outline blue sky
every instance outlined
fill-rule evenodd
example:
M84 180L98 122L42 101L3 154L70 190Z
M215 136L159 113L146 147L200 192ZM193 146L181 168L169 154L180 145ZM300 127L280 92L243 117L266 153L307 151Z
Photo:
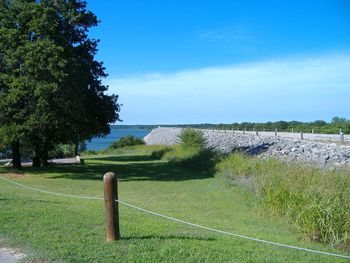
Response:
M330 120L335 115L350 118L348 103L350 96L350 2L346 0L264 1L253 0L239 1L172 0L126 1L116 0L94 1L90 0L87 7L96 14L101 21L99 26L91 30L90 36L101 40L97 58L105 63L109 76L105 81L110 87L110 93L120 94L120 102L124 105L120 114L124 124L145 124L210 123L252 121L299 120L306 121L318 119Z

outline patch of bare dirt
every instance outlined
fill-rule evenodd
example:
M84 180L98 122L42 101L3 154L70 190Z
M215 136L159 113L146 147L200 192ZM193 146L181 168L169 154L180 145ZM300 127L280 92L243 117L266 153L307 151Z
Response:
M11 173L4 173L0 175L8 178L14 178L18 179L19 178L23 178L24 176L24 174L22 173L15 173L9 172Z

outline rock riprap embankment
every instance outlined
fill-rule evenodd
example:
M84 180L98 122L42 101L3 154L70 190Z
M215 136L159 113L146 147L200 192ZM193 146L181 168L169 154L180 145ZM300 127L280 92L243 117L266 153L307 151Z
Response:
M229 153L235 151L243 151L251 155L255 155L259 158L275 158L289 162L296 162L308 164L313 164L322 167L345 166L350 166L350 145L341 145L338 143L333 143L310 140L303 140L283 137L281 136L262 136L249 133L244 134L231 131L202 130L207 143L207 147L218 150L224 153ZM180 134L182 128L156 128L144 138L146 144L153 145L170 145L179 143L178 135Z

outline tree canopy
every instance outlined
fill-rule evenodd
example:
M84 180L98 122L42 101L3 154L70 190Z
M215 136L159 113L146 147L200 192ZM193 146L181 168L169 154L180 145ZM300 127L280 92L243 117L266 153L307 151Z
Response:
M86 10L86 2L77 0L44 0L40 1L20 0L9 1L1 0L0 6L0 144L12 146L14 166L18 166L19 143L33 150L33 164L39 166L41 162L46 163L49 150L59 143L76 143L96 136L107 135L110 131L109 124L119 120L119 113L120 109L116 95L106 95L107 87L102 84L102 78L107 76L102 63L95 60L98 40L88 38L88 29L98 25L98 18L91 12Z

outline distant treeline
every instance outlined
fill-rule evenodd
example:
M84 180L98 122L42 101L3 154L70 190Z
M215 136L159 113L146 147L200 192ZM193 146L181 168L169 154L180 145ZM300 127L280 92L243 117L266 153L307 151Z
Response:
M211 129L241 130L247 129L247 131L251 130L266 131L275 131L276 129L279 131L298 132L302 131L306 133L311 133L313 129L314 133L334 134L338 134L340 130L345 134L350 134L350 120L340 117L333 117L330 123L322 120L318 120L311 122L289 121L282 121L259 123L252 122L248 122L225 124L211 124L207 123L203 124L188 124L180 125L176 124L172 125L113 125L111 129L146 129L150 130L159 127L175 127L188 128Z

